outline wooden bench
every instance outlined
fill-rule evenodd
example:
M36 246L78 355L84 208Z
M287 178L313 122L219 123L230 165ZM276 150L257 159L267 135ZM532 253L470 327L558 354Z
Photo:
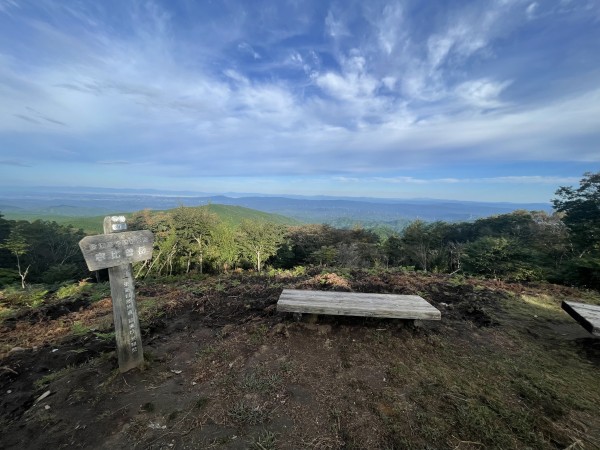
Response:
M297 313L372 317L420 320L441 320L441 312L419 296L413 295L358 293L305 290L284 289L277 303L277 311L282 312Z
M562 301L562 308L584 328L589 332L595 336L600 336L600 306L591 305L587 304L569 301Z

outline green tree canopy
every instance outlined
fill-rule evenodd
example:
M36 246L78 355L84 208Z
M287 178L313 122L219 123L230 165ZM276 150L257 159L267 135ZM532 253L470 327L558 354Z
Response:
M578 188L568 187L560 187L556 192L557 198L552 200L555 210L564 214L563 221L570 231L573 242L577 245L581 256L589 252L600 253L600 172L596 173L587 172L581 180Z
M205 207L188 207L180 206L172 212L174 227L180 244L179 248L186 263L186 272L189 272L193 257L196 255L200 272L203 273L204 258L211 240L211 235L215 230L219 221L218 216L209 212Z
M257 270L261 271L263 263L270 257L276 254L284 238L286 231L284 227L272 223L249 220L244 220L240 226L239 244L246 252L246 254L254 264Z

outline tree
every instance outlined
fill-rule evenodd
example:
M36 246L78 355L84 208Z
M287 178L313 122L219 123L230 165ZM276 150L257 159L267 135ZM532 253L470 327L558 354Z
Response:
M314 251L311 255L311 261L316 264L320 266L324 266L333 265L336 260L338 255L338 251L335 247L331 246L323 246L319 249Z
M416 220L409 225L404 231L402 241L407 252L422 270L428 272L430 261L438 255L438 250L435 246L434 237L432 231L432 226L420 220Z
M388 237L383 244L383 255L387 266L398 266L402 264L404 256L404 250L401 238L395 234Z
M11 231L7 239L1 246L9 251L16 257L19 276L21 277L21 285L24 290L26 287L25 280L29 272L30 264L23 272L21 264L21 257L25 255L29 250L29 246L19 227L14 227Z
M281 226L271 223L252 220L243 220L240 226L240 246L246 251L247 255L254 264L257 270L261 271L263 262L276 253L284 239L285 229Z
M593 174L588 171L580 181L580 186L576 189L572 187L560 187L556 192L557 198L552 200L555 210L564 214L563 220L570 232L573 242L577 245L579 252L579 257L583 257L587 252L600 252L600 172Z
M485 236L469 244L466 249L465 261L468 271L472 273L484 275L490 275L495 278L504 275L508 272L507 264L512 260L511 250L515 243L504 237L499 237Z
M240 251L238 243L236 239L236 232L232 227L224 223L219 223L212 233L211 245L209 247L209 255L216 265L218 271L226 271L234 266L238 260Z
M172 212L175 229L179 242L179 249L184 255L186 262L186 273L189 272L193 255L198 255L200 273L203 272L204 257L210 242L211 235L216 227L218 220L217 216L209 212L206 208L200 207L188 207L180 206Z
M169 213L162 212L151 214L149 210L145 210L135 214L130 223L132 225L129 229L148 229L154 233L154 240L153 259L144 262L136 276L142 275L143 270L146 270L145 276L148 276L152 271L160 276L166 267L172 271L174 255L177 253L177 238L173 221L173 217Z
M328 225L323 225L311 224L307 225L289 227L287 234L287 244L293 256L286 254L286 266L291 268L296 265L300 265L305 264L313 260L313 256L324 246L332 246L335 242L334 234L338 231ZM321 260L317 257L317 261Z
M562 219L569 232L569 237L576 255L564 264L564 279L572 281L591 287L600 287L600 172L594 173L586 172L580 182L579 187L560 187L556 192L557 198L553 199L554 208L563 215Z

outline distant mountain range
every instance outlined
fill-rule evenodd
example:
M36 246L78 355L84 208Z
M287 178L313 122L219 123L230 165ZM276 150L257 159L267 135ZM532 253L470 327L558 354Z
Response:
M185 191L167 192L148 190L137 190L78 188L43 188L11 189L1 188L0 193L0 213L48 216L93 216L123 212L131 212L144 209L164 210L179 206L196 206L208 204L233 205L286 216L307 223L328 223L337 226L359 224L366 226L387 225L395 228L404 223L417 219L428 221L442 220L451 222L468 221L487 216L512 212L518 209L552 211L551 203L514 203L480 202L428 199L398 199L331 197L276 196L230 193L226 195L199 194Z

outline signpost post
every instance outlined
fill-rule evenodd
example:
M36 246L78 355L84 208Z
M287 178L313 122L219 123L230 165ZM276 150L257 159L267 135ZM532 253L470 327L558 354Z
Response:
M117 351L120 372L125 372L142 364L143 360L143 354L140 329L135 297L134 284L131 262L142 261L152 258L153 238L152 232L148 230L134 231L128 232L125 217L121 216L109 216L104 219L104 235L86 236L79 243L88 267L90 271L108 268L111 291Z

